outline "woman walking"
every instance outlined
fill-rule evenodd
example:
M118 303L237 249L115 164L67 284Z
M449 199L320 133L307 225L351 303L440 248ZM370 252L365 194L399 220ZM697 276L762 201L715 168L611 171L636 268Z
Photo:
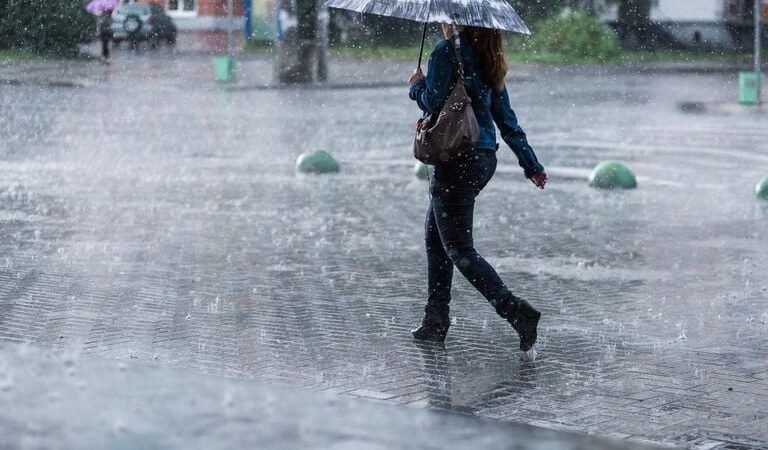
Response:
M101 56L101 61L107 64L111 64L110 49L110 42L113 36L112 27L112 10L109 9L102 12L98 25L98 32L102 47Z
M458 27L461 55L464 66L464 80L480 129L479 137L470 153L435 165L430 182L431 199L427 211L425 227L425 235L428 266L428 298L424 317L420 327L412 331L414 338L421 340L444 342L450 323L449 312L453 266L493 305L499 315L510 323L520 336L520 350L529 351L536 342L538 322L541 314L526 301L513 295L504 284L492 266L475 251L472 234L474 205L475 199L492 177L496 168L496 152L498 148L494 123L499 129L502 138L514 151L525 174L537 187L543 189L548 179L510 105L504 81L507 72L502 32L486 28ZM451 38L454 34L453 26L444 24L442 28L446 39L436 46L429 60L427 77L419 69L409 78L410 98L416 101L420 109L429 114L438 114L456 82L458 64Z

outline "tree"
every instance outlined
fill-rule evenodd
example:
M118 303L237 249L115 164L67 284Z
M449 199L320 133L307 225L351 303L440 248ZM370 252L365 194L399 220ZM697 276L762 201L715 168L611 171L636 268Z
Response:
M517 12L524 18L526 22L532 23L540 20L549 18L558 13L563 7L569 6L573 1L565 0L539 0L535 1L525 0L513 0L511 3Z
M92 40L95 34L95 18L85 11L83 5L80 1L67 0L0 0L0 47L26 49L39 54L59 56L63 56L75 54L79 51L78 44Z
M285 20L278 31L277 58L275 58L275 79L282 83L308 83L318 81L324 81L327 77L327 67L325 51L327 36L327 11L321 5L321 0L281 0L278 5L278 15Z
M650 15L652 4L652 0L621 0L619 5L618 18L619 22L625 23L631 25L641 25L650 21Z
M655 4L657 0L610 0L611 3L617 3L619 4L616 28L622 42L625 46L646 49L653 49L655 45L655 37L650 19L651 8Z
M564 8L570 8L574 10L581 10L591 15L595 15L600 6L608 2L616 2L622 0L518 0L510 0L512 5L525 21L532 23L537 21L549 19L557 14Z

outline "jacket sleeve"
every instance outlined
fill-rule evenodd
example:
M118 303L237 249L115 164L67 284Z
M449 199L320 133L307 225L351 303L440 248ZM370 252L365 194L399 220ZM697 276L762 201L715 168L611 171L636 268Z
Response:
M409 93L409 97L417 102L417 104L421 110L429 114L434 114L439 112L442 108L446 99L450 93L450 89L455 82L454 65L452 55L453 49L448 40L443 43L439 44L432 53L429 59L426 78L417 82L412 85Z
M494 121L499 129L502 138L517 156L519 164L524 170L526 178L530 178L535 175L544 171L544 167L538 161L533 149L528 142L526 134L519 124L515 113L511 107L506 86L502 91L493 90L491 94L491 110Z

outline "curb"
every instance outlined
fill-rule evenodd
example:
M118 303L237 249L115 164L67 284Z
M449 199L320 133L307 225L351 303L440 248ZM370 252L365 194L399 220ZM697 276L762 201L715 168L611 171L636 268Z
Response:
M52 87L75 88L84 88L88 86L88 84L83 82L67 80L48 80L26 79L22 79L14 78L12 79L0 78L0 85L25 86L39 86Z

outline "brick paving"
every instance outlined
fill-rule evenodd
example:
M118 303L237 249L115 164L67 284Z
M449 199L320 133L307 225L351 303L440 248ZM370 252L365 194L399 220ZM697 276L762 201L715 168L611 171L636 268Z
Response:
M15 407L0 409L0 448L6 450L108 448L173 449L297 449L462 449L633 450L652 450L660 447L520 424L508 424L437 410L400 407L366 399L342 398L329 393L307 392L284 386L217 377L135 362L117 362L68 353L59 355L30 346L1 343L0 348L0 399Z
M198 372L270 382L400 404L458 411L494 419L702 449L768 448L768 259L766 255L768 207L755 201L751 190L768 168L768 133L763 112L687 115L677 107L681 101L728 102L737 92L733 76L634 75L594 69L517 69L521 77L511 88L518 112L552 177L551 187L538 193L523 179L507 149L502 151L499 172L478 201L476 243L513 290L543 310L538 359L532 363L518 360L514 333L462 279L455 281L452 328L444 348L415 345L407 331L419 321L424 293L424 259L420 235L426 187L412 175L408 148L414 111L399 88L340 90L230 90L205 82L207 59L189 57L157 72L147 58L81 90L31 85L0 86L0 172L0 341L30 343L110 358L131 359ZM639 174L639 190L611 194L588 189L585 181L590 167L607 158L624 160ZM342 173L328 178L295 175L292 165L300 151L329 147L342 162ZM254 61L252 77L266 76Z

